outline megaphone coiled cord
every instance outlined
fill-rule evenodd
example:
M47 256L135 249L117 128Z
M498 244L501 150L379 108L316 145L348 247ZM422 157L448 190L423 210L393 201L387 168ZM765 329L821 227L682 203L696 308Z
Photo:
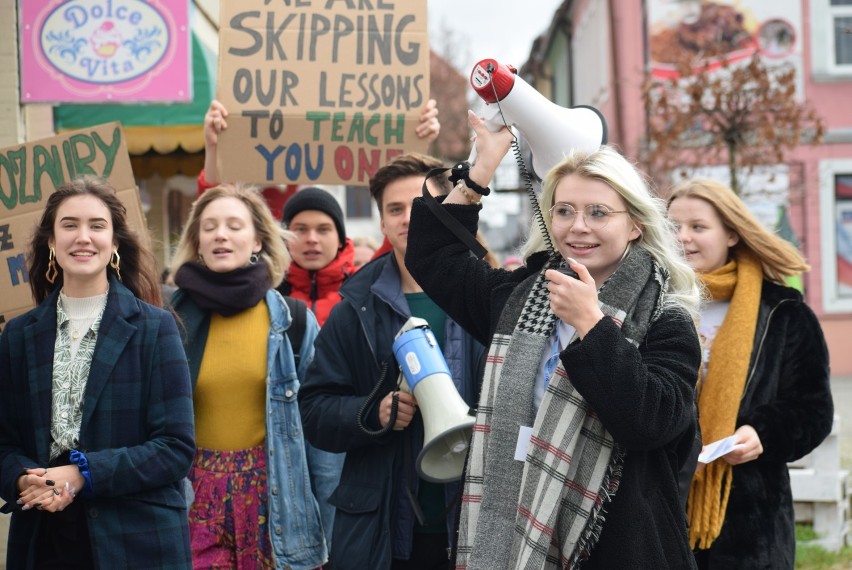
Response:
M399 395L397 391L393 393L389 421L386 425L378 430L373 430L368 427L364 421L364 416L373 404L385 385L389 364L386 360L382 365L379 379L373 389L359 408L356 414L356 422L359 429L368 436L375 437L379 437L386 434L392 429L397 420L399 401Z
M533 210L533 215L538 225L544 240L552 258L557 259L560 257L557 253L552 241L544 219L540 204L535 192L535 188L532 176L526 166L518 139L505 119L497 92L492 77L494 69L493 65L489 63L486 69L489 76L489 83L494 94L500 117L504 125L512 135L513 139L511 146L517 164L521 173L525 190L529 197Z

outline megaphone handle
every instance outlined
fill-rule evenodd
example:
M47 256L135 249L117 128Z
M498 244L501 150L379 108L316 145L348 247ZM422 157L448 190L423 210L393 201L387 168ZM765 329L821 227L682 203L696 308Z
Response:
M498 132L504 126L501 122L500 124L490 121L485 121L485 124L489 131L494 132ZM475 163L477 156L477 149L475 141L471 148L471 152L467 161L468 163L472 165Z
M396 422L398 412L399 398L398 393L394 394L392 401L390 415L388 423L383 427L378 430L373 430L368 427L364 420L365 415L377 398L385 384L389 367L389 361L395 361L392 354L388 360L383 363L378 381L371 392L364 401L356 414L356 424L362 432L369 436L376 437L387 434L393 427Z
M477 156L477 151L476 146L477 145L473 144L471 150L471 152L468 159L467 160L468 163L472 165L474 164Z

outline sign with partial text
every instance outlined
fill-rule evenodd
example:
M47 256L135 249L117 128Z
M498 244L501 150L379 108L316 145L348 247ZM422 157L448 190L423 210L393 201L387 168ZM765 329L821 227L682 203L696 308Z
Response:
M57 187L81 175L101 176L113 187L127 209L128 224L138 233L143 244L149 244L149 238L121 124L116 122L71 132L17 146L0 149L0 329L11 318L33 307L26 262L26 254L33 231L40 220L46 199Z
M219 171L221 179L266 184L320 183L365 185L376 170L397 155L410 151L425 151L426 143L415 136L420 111L429 98L429 53L426 0L221 0L220 54L217 97L229 112L227 129L219 137Z

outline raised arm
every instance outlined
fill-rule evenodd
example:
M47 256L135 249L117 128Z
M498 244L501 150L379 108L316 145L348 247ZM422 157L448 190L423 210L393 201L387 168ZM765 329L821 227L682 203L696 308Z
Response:
M218 167L218 135L228 127L226 120L228 113L227 109L218 101L214 99L211 103L209 108L204 118L204 132L205 144L204 179L209 186L216 186L220 181Z
M431 144L440 134L441 125L438 119L438 111L436 99L429 99L421 110L420 121L416 129L416 134L420 139L424 139Z

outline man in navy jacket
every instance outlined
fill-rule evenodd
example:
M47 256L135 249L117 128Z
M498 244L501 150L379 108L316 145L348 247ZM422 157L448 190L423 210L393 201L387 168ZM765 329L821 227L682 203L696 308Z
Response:
M299 395L303 425L308 442L323 450L347 453L340 485L330 498L337 511L333 533L331 560L335 569L446 568L454 537L455 506L460 489L458 483L439 485L419 479L413 463L423 446L423 425L414 396L396 391L397 371L391 358L394 337L410 316L425 318L436 335L460 395L471 406L477 397L476 381L485 349L435 306L410 275L404 264L409 219L413 199L420 194L427 171L442 164L429 156L406 153L377 171L369 186L381 213L382 230L394 249L364 266L340 289L342 300L332 310L315 343L315 356ZM356 417L364 406L363 421L368 429L377 430L389 424L392 399L395 393L400 403L393 431L376 437L359 428ZM368 396L381 381L376 403L368 403Z

